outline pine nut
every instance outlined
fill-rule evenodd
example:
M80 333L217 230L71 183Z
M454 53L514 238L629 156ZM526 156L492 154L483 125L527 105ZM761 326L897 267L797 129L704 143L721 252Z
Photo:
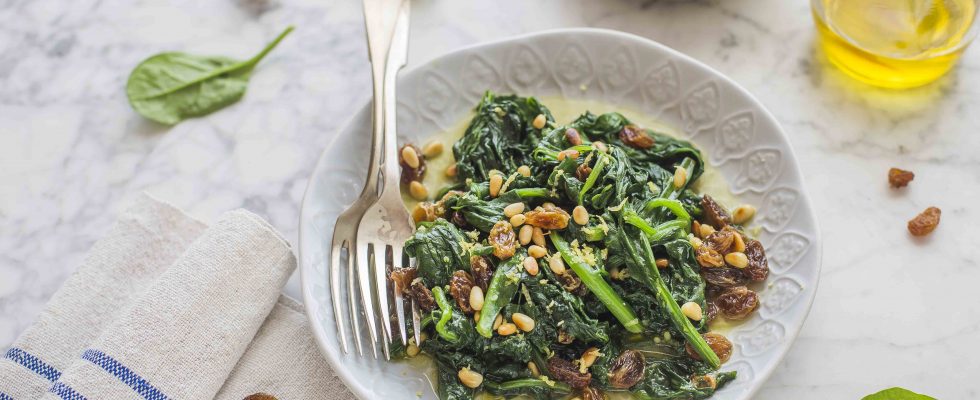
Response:
M526 221L526 216L523 214L517 214L513 216L511 216L509 221L513 227L519 227L523 225Z
M578 151L573 149L567 149L569 150L564 150L558 153L557 158L558 161L562 161L566 158L577 159L580 155Z
M443 152L444 146L442 142L437 141L433 141L428 143L423 147L422 152L425 158L431 158L435 157L439 155Z
M518 166L517 172L521 175L525 177L529 177L531 176L531 172L530 167L526 166L527 165L523 165L519 167Z
M529 360L528 365L528 369L530 370L532 377L536 378L540 376L540 372L538 368L534 362Z
M518 233L518 238L519 242L522 246L526 245L532 241L533 231L534 228L530 225L523 225L520 229Z
M458 373L458 377L461 383L466 386L474 389L479 387L482 383L484 379L482 375L476 372L471 370L467 367L463 367Z
M533 330L535 326L535 321L530 317L522 313L513 313L512 316L513 323L522 331L529 332Z
M572 213L574 222L580 225L586 225L589 220L589 214L584 206L579 205L574 208Z
M548 211L552 211L556 209L557 209L557 207L554 203L550 202L543 202L541 206L544 210Z
M600 355L599 349L593 347L588 348L583 354L581 358L581 366L585 368L591 367Z
M547 254L547 250L543 247L536 245L532 245L528 248L528 252L529 256L536 258L540 258L543 257Z
M411 212L413 220L417 223L422 221L426 219L427 215L426 210L422 208L420 203L415 206Z
M680 309L685 316L694 321L700 321L703 316L701 307L698 303L694 302L687 302L682 305Z
M457 174L457 165L455 164L451 164L453 165L448 166L445 171L445 175L448 177L455 177Z
M481 317L481 313L479 312L475 312L473 318L475 323L479 323Z
M603 142L599 141L596 141L591 144L600 152L605 153L609 152L608 151L608 147Z
M479 286L474 286L470 292L469 299L470 305L473 310L478 311L482 310L484 303L484 294L482 290Z
M743 238L741 234L736 231L734 234L734 249L733 251L737 252L744 253L746 249L746 245Z
M509 218L513 216L521 213L524 211L525 207L524 203L512 203L505 207L503 211L505 216Z
M498 314L495 319L492 328L495 330L499 328L502 324L503 323L503 319L502 314Z
M413 169L417 169L420 165L420 161L418 155L413 147L409 146L404 146L401 152L401 155L403 160L407 166Z
M660 258L662 259L656 259L655 263L656 263L657 268L662 269L667 268L670 262L666 259Z
M530 256L523 259L523 265L526 271L532 276L536 276L539 272L539 267L536 259Z
M675 188L682 188L686 184L687 180L687 170L679 166L675 170L673 179L673 183Z
M508 336L516 333L517 329L516 325L512 323L504 323L497 329L497 333L502 336Z
M708 236L716 231L713 226L706 224L702 224L700 227L700 237L703 239L708 237Z
M693 220L691 228L691 233L698 237L701 237L701 226L702 226L699 221L695 220Z
M489 193L491 197L497 197L503 184L503 176L499 174L493 174L489 179Z
M735 208L732 213L732 222L739 225L743 224L753 218L757 211L755 207L746 203Z
M549 260L549 267L552 272L558 275L565 273L566 269L565 265L559 253L555 253Z
M534 227L532 231L532 242L540 246L544 247L547 245L546 243L544 231L538 227Z
M543 129L546 123L546 117L542 114L538 114L534 119L532 122L532 126L536 129Z
M409 357L413 357L419 354L420 350L418 346L413 342L411 342L407 345L406 350L406 352Z
M732 252L724 256L725 261L730 265L736 268L745 268L748 264L748 260L746 254L741 252Z
M415 181L411 181L409 185L409 192L412 198L420 201L428 199L428 191L426 187L421 182Z

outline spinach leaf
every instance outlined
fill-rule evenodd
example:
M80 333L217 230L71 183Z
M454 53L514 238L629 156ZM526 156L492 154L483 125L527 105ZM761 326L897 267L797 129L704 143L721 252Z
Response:
M540 130L533 127L532 122L537 115L542 114L549 121L554 121L549 110L532 97L525 98L512 95L500 96L488 91L476 109L476 114L463 136L452 148L456 160L458 179L462 181L469 179L479 182L486 181L491 170L512 172L522 165L531 165L530 158L531 150L540 138Z
M521 202L529 199L542 198L547 195L547 191L543 189L527 188L522 188L509 191L491 200L485 200L475 192L471 192L448 198L445 202L445 208L461 212L464 218L468 223L482 232L487 233L492 229L493 225L504 217L503 212L504 208L513 203Z
M534 378L524 378L498 383L488 382L484 384L487 390L492 394L509 398L524 395L534 399L546 399L554 397L552 396L565 395L571 393L571 389L567 384L560 382L546 381Z
M546 280L540 281L531 279L524 282L536 310L536 331L541 325L541 333L549 332L547 339L549 342L554 340L555 335L551 334L558 327L576 339L589 343L606 343L609 339L608 326L591 317L585 312L582 300L560 287ZM542 271L546 273L551 271Z
M418 274L427 286L441 286L447 284L453 272L457 270L469 270L469 255L463 248L463 243L468 243L468 238L453 224L441 218L433 222L420 222L412 238L405 243L405 250L408 255L417 259L418 267Z
M658 359L648 362L643 380L632 388L634 398L647 400L678 399L676 400L705 399L711 396L736 377L736 371L715 373L703 363L697 362L686 356L676 358ZM694 385L691 381L692 375L711 375L716 381L716 387L701 387Z
M936 400L935 398L913 392L903 388L897 387L886 389L876 393L863 397L862 400Z
M220 56L203 56L177 52L168 52L154 55L140 63L130 74L126 87L127 96L133 109L143 116L159 123L170 125L175 124L187 118L205 115L238 101L245 93L251 73L256 64L270 52L280 41L294 29L290 26L260 52L252 58L243 61Z
M478 372L483 371L477 359L459 354L445 353L437 353L427 350L428 354L433 354L436 361L438 386L437 391L440 400L469 400L473 399L475 390L464 386L458 378L458 373L461 368L468 367ZM428 340L422 343L436 342L433 340Z
M600 140L623 149L631 159L639 164L648 166L652 170L659 168L672 172L675 165L679 164L684 158L690 158L696 160L696 166L688 176L688 181L694 182L703 172L703 161L700 151L690 143L650 129L643 130L653 138L655 143L652 147L645 149L639 149L627 145L619 139L619 133L624 126L632 122L619 113L608 113L597 116L587 112L578 118L572 125L579 127L580 132L584 133L592 140Z
M509 359L523 363L526 367L527 362L531 360L533 350L526 334L513 334L515 335L503 336L497 335L490 340L490 344L487 351L496 356L503 356Z

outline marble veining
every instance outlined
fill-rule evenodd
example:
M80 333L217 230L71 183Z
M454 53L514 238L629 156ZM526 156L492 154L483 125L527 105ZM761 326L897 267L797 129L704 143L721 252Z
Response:
M8 0L0 3L0 348L10 343L80 262L91 245L107 230L125 200L144 189L209 221L228 208L244 207L260 214L295 243L300 200L314 161L332 136L370 96L370 84L358 1L250 0L139 2L84 0ZM504 1L490 2L415 1L409 67L461 46L547 28L589 26L616 29L654 39L708 64L737 81L766 105L789 134L823 232L823 272L813 309L793 348L759 393L761 399L853 398L897 384L941 398L980 398L974 382L980 361L967 347L980 336L980 308L971 294L980 278L980 252L968 228L979 221L980 182L980 49L969 49L958 68L935 84L904 92L881 91L853 82L831 67L814 48L815 31L805 0L647 1ZM128 109L123 89L128 72L140 60L160 50L180 50L246 57L289 24L299 28L258 67L244 101L217 113L168 128L145 121ZM708 120L723 119L724 145L738 146L744 124L736 112L683 101L663 107L680 107L694 128ZM599 65L569 65L560 77L573 91L590 71L618 67L621 74L645 72L626 55ZM933 236L916 241L905 232L905 222L930 204L943 208L943 222ZM772 208L760 207L763 229L778 231L796 199L775 195L765 200ZM534 54L523 71L499 76L475 62L472 77L489 81L534 79ZM795 249L807 247L789 232L779 237L773 266L792 265ZM773 160L764 152L745 165L744 180L765 185ZM891 165L916 171L916 181L900 192L886 188L885 173ZM649 73L647 96L671 89L674 71L668 64ZM780 297L765 299L762 312L779 313ZM711 99L711 87L681 94L686 98ZM761 351L772 344L746 336L746 348ZM787 297L799 288L790 283L772 282ZM603 90L621 90L616 81L599 81ZM298 298L296 277L287 284L286 292Z

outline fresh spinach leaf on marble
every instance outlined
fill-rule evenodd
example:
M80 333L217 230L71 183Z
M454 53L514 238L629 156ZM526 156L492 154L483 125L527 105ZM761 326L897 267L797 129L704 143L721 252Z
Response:
M910 391L906 389L898 387L895 387L886 389L870 395L863 397L862 400L936 400L935 398Z
M127 96L133 109L146 118L167 125L173 125L187 118L203 116L238 101L245 93L253 69L280 41L294 29L291 25L255 56L246 60L238 60L221 56L205 56L176 52L165 52L150 57L139 64L130 74L126 87Z

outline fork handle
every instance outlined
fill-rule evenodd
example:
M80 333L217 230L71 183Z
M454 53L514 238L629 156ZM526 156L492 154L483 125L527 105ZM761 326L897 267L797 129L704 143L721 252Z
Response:
M402 0L364 0L363 5L369 57L371 65L373 91L372 108L372 123L373 131L367 178L361 194L372 193L377 197L379 187L378 182L382 157L384 157L385 101L386 71L388 67L388 54L392 44L392 39L396 26L398 13Z
M397 141L397 130L396 123L397 119L396 82L398 72L405 65L407 60L409 29L409 19L411 0L402 0L397 17L397 23L392 36L392 41L388 56L384 80L384 130L385 150L383 171L385 190L382 196L389 195L388 193L399 194L400 190L398 176L400 171Z

